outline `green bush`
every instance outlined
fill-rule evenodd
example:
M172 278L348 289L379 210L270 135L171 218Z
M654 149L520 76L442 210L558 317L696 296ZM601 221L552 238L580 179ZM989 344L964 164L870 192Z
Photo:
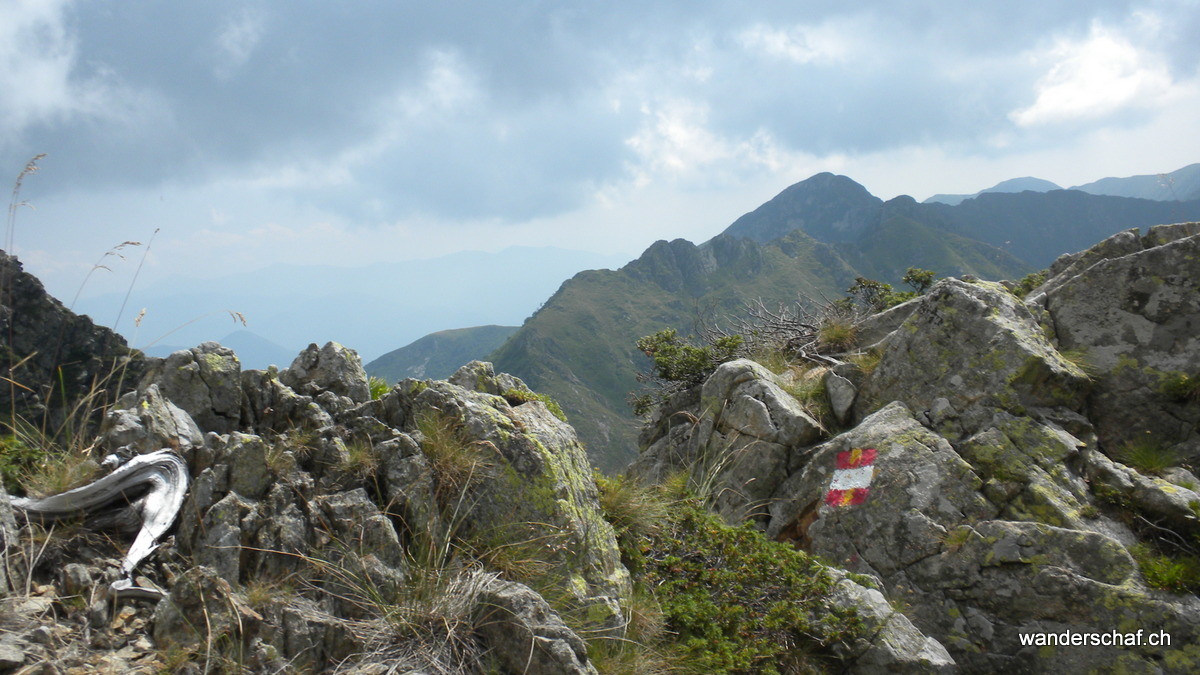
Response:
M1174 372L1166 375L1159 385L1159 392L1168 398L1177 402L1200 401L1200 377L1195 376L1180 372Z
M1145 544L1137 544L1129 548L1130 553L1138 564L1140 570L1148 585L1153 587L1178 593L1194 593L1200 590L1200 559L1192 555L1164 555Z
M1155 475L1161 475L1165 470L1179 465L1183 458L1181 453L1175 449L1164 445L1151 437L1147 436L1127 443L1118 451L1116 459L1144 474Z
M24 494L20 479L42 463L48 457L42 449L31 445L15 435L0 437L0 478L6 491L10 493Z
M653 360L653 373L655 377L668 382L678 382L687 385L699 384L722 363L734 359L743 341L742 336L730 336L719 338L711 346L699 347L686 343L677 333L676 329L666 329L637 340L637 348Z
M825 601L835 582L827 569L813 558L784 543L770 541L751 527L732 527L691 501L680 506L677 517L659 534L633 542L622 542L622 551L634 574L637 588L654 590L670 642L659 647L672 654L676 673L778 673L809 669L820 670L820 660L834 643L851 638L859 629L859 621L853 613L830 608Z
M1047 276L1045 271L1029 273L1019 281L1014 289L1013 294L1019 298L1024 298L1029 292L1045 283Z
M368 377L368 384L371 400L377 400L383 397L390 389L390 385L385 378L374 376Z

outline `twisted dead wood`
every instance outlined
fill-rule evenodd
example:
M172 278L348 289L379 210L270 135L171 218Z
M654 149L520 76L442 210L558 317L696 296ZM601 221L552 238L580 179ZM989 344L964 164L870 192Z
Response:
M122 578L110 586L111 593L119 597L155 599L163 596L158 590L137 586L133 579L133 573L140 563L157 548L159 540L171 526L181 508L190 480L185 462L170 450L162 450L137 456L90 484L41 499L11 498L11 504L29 519L41 522L53 522L89 514L119 502L127 505L141 517L141 529L127 553L121 566Z

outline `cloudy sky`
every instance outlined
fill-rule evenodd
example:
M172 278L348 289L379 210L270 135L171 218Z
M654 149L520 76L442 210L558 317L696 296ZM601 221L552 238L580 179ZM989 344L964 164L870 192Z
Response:
M47 153L37 174L26 179L12 237L16 251L56 294L70 296L104 252L124 240L153 241L139 285L174 275L205 277L275 263L352 265L436 256L463 249L498 251L512 245L564 247L632 257L658 238L706 239L788 185L823 170L849 175L880 197L975 191L1007 178L1032 174L1068 186L1106 177L1171 171L1200 160L1200 4L1196 0L929 2L493 2L224 2L0 0L0 174L7 185L35 153ZM126 283L141 254L123 262L111 255L86 292Z

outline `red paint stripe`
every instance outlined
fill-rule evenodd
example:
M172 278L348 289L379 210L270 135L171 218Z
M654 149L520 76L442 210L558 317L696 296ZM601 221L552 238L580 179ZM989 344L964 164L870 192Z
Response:
M869 494L869 488L853 488L848 490L832 490L828 491L825 501L828 506L835 507L840 507L861 505L866 501Z
M841 469L852 469L859 468L873 464L878 454L876 448L858 448L838 453L836 457L836 468Z

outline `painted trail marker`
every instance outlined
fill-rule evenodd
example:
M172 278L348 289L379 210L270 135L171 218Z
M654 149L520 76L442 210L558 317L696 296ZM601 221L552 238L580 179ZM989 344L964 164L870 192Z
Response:
M836 468L824 502L831 507L844 507L862 504L867 500L874 469L873 464L878 454L875 448L858 448L847 451L839 452L836 457Z

